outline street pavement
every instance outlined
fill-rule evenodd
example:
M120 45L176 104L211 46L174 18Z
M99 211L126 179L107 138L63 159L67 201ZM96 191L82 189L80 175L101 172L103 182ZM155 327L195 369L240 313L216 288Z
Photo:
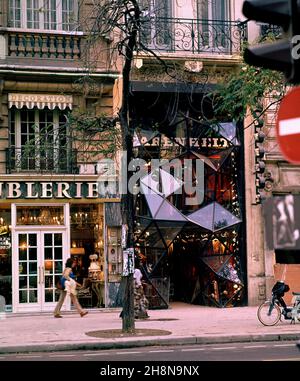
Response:
M293 325L288 321L283 321L272 327L265 327L258 320L256 315L257 307L217 308L193 305L177 302L171 304L169 309L149 310L150 319L144 320L135 320L135 328L141 330L142 334L138 334L128 337L120 336L109 338L90 337L87 333L94 331L111 330L121 330L123 321L119 318L120 308L112 309L90 310L88 315L81 318L75 311L63 312L63 319L55 319L51 313L19 314L8 314L0 316L0 353L13 353L68 350L125 348L155 345L204 344L240 342L295 340L300 340L300 321ZM165 335L146 336L144 329L167 331L171 334Z

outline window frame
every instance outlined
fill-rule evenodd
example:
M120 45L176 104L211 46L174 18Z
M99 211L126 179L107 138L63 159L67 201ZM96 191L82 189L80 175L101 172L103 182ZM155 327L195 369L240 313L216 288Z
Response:
M67 125L65 124L64 136L67 140L65 148L60 145L62 135L60 130L62 125L60 119L62 110L58 109L57 107L52 110L47 108L41 109L35 107L32 109L26 108L19 109L14 107L9 110L9 148L15 150L14 159L16 162L18 157L22 161L23 149L27 145L22 143L22 123L27 123L26 142L30 141L30 123L28 120L28 113L26 121L22 121L21 116L22 111L34 111L34 124L31 126L34 130L34 136L35 146L37 151L33 168L32 169L29 161L28 161L24 169L21 165L16 165L15 171L32 171L41 170L42 163L45 158L41 156L41 152L44 150L52 155L53 165L53 170L59 167L60 159L60 149L66 149L67 153L71 148L68 139L68 134ZM45 136L41 137L41 125L50 125L52 124L52 131L51 133L53 142L48 145L41 140L45 138ZM41 120L41 112L52 113L52 123L48 119ZM47 164L43 171L52 171L49 167L48 161L46 161ZM12 119L12 113L14 116ZM30 160L30 158L25 159Z
M8 23L11 28L31 30L57 31L70 32L78 30L78 0L9 0L9 8L8 12L9 18ZM29 9L33 9L31 20L29 16ZM74 14L74 20L72 21L71 14ZM28 8L30 4L32 7ZM32 24L28 26L30 22Z

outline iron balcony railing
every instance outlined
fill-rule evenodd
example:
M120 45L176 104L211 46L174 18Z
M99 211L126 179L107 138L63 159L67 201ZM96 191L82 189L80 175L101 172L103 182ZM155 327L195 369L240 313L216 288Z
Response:
M72 150L65 148L42 147L34 146L29 149L26 147L16 147L6 148L6 173L9 174L15 172L25 172L29 171L36 172L48 172L72 174L73 173L78 173L77 150Z
M208 53L231 54L240 53L242 49L243 43L247 41L247 22L237 22L218 20L190 19L174 18L144 17L142 21L142 30L140 36L140 41L150 50L173 53L180 52L187 52L195 54L204 53Z
M70 149L65 147L57 148L50 146L37 146L25 147L11 147L5 149L5 159L6 173L9 174L19 172L48 173L78 174L81 175L96 175L111 176L115 175L113 163L110 160L106 161L103 157L102 151L91 148L88 150ZM4 163L0 162L0 167Z

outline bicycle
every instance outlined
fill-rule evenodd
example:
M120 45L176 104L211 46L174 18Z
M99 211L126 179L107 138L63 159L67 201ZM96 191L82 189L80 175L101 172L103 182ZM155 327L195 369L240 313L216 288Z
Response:
M286 320L291 320L291 324L293 323L295 324L297 320L300 321L300 293L296 292L292 292L293 296L292 305L291 307L287 307L285 302L283 298L284 294L290 290L289 286L281 281L275 284L272 289L272 296L271 300L267 300L259 306L257 313L258 318L261 323L266 326L273 326L277 324L282 317Z

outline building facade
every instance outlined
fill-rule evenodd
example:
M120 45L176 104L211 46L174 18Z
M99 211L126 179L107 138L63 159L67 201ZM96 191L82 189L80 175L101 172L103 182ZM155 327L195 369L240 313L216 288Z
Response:
M134 131L133 157L142 159L147 169L139 183L140 193L134 197L135 214L134 221L136 253L140 256L147 284L145 289L151 308L167 308L171 300L222 307L256 305L267 297L275 278L281 277L283 272L297 274L297 261L293 263L266 243L264 211L257 189L255 130L214 115L210 94L227 74L238 69L242 62L242 46L245 41L255 41L264 26L243 22L242 0L167 0L142 0L142 29L139 35L140 46L147 48L135 53L131 76L129 115ZM123 265L121 217L115 172L111 172L99 147L104 136L87 134L70 123L71 115L78 113L88 119L103 115L115 117L121 104L121 59L111 56L112 36L104 35L90 51L88 41L93 4L88 1L29 1L6 0L0 3L0 294L5 300L6 311L52 311L58 296L56 285L66 259L71 255L77 260L76 276L84 286L79 295L82 305L95 308L116 306ZM264 142L266 164L264 192L266 197L297 192L298 168L284 161L276 145L273 124L276 110L269 110L265 117L263 128L268 137ZM104 299L98 275L102 266L104 273ZM152 159L166 160L155 169L150 166ZM97 266L92 269L93 254L97 254ZM185 171L186 163L190 163L190 173ZM193 202L197 189L199 198Z
M145 31L140 37L143 43L164 61L165 66L160 65L156 58L149 54L137 53L131 81L130 117L136 132L134 150L135 157L142 158L150 168L152 159L163 161L159 168L153 169L140 182L141 194L136 196L135 205L136 221L135 236L137 249L144 265L144 272L148 282L147 295L152 308L163 308L172 300L222 307L238 306L247 303L247 274L244 167L244 145L243 126L239 126L233 121L215 117L210 97L213 90L226 74L235 70L241 63L242 44L247 38L247 25L239 20L241 15L241 3L229 1L204 1L164 2L164 8L159 0L144 3ZM191 166L190 178L184 169L188 162ZM197 199L196 183L201 196ZM204 165L197 168L197 162Z
M1 126L0 149L1 194L0 209L1 232L0 257L1 294L5 301L6 310L15 312L38 311L52 311L59 295L56 286L66 260L70 255L76 259L76 277L83 287L78 294L80 302L87 307L101 307L113 305L121 275L120 224L116 207L119 201L114 190L115 176L106 165L99 147L97 134L78 130L70 122L70 115L77 111L91 119L103 114L113 117L115 108L113 94L120 76L116 67L107 69L106 39L99 40L98 47L102 55L98 57L97 66L91 76L87 77L86 56L90 57L86 41L88 20L92 9L88 2L68 1L2 1L0 7L0 122ZM91 266L90 254L97 258L97 268ZM105 291L103 296L103 277L99 275L102 267L105 275Z

